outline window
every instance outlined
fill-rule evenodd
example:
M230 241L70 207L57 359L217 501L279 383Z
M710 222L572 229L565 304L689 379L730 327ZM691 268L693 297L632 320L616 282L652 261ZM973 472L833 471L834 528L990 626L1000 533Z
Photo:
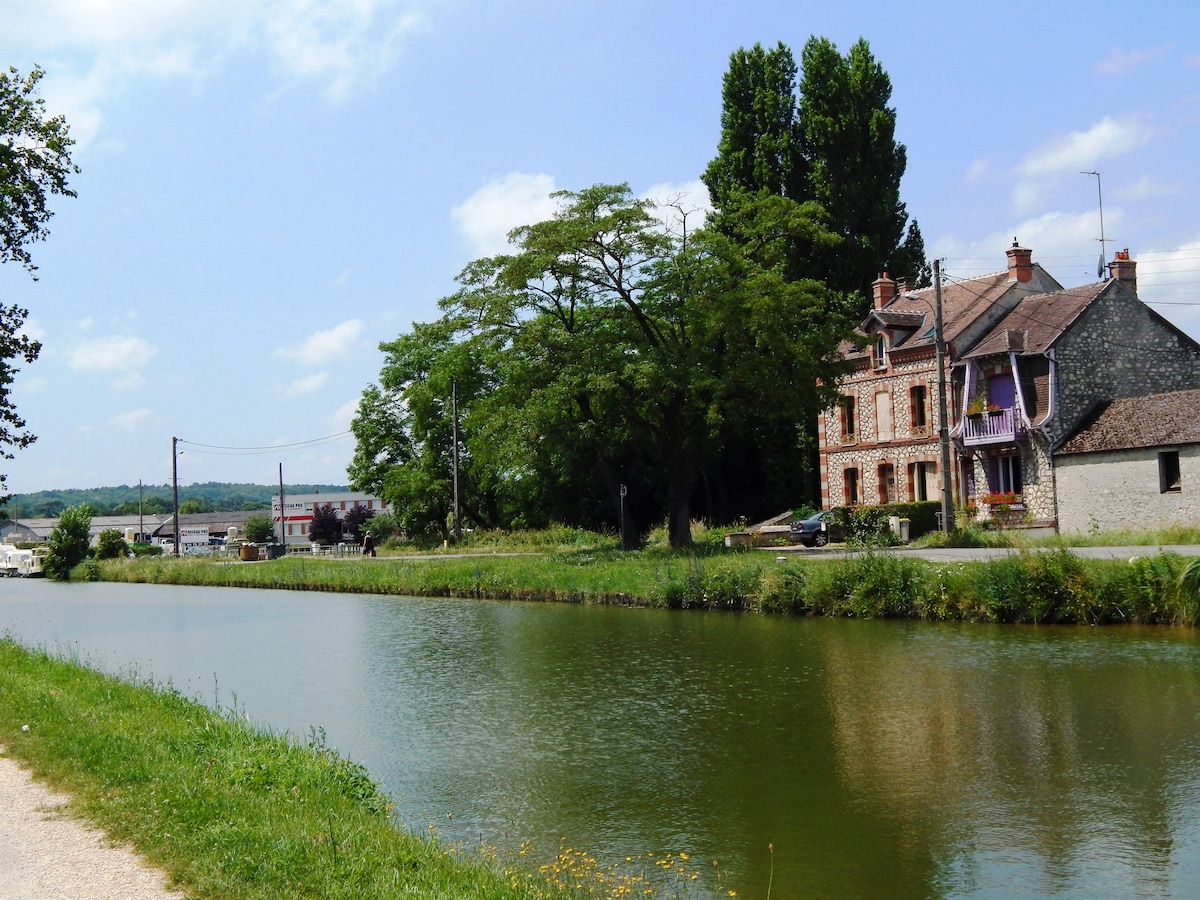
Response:
M936 465L931 462L914 462L909 468L909 491L910 499L914 501L926 501L930 499L934 492L931 488L936 470Z
M886 351L886 337L882 334L877 334L875 341L873 355L874 365L876 369L886 368L887 364Z
M859 471L855 468L846 468L843 474L844 478L845 504L851 506L859 504L859 490L858 486L859 478Z
M842 396L839 401L841 421L841 443L846 444L855 443L857 439L856 428L856 404L854 396Z
M1000 493L1011 493L1020 494L1023 489L1021 460L1019 456L1015 455L991 456L988 461L988 472L990 487L993 492Z
M876 417L876 440L882 442L891 441L894 435L892 394L887 391L881 391L875 395Z
M1158 453L1159 484L1160 493L1175 492L1181 491L1181 476L1179 450L1163 451Z
M930 433L928 412L927 408L928 396L927 386L919 385L910 388L910 422L912 437L928 437Z

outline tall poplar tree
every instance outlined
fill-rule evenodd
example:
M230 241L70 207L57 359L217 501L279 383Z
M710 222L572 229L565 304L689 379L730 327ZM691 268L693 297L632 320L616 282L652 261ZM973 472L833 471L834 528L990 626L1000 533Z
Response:
M898 191L906 165L906 148L895 141L896 110L889 106L892 88L889 77L874 59L866 41L860 38L844 57L828 39L813 37L804 46L799 71L789 48L781 43L769 51L758 45L733 52L723 84L721 130L718 152L702 176L711 194L716 228L724 230L748 200L773 193L801 203L814 202L824 211L824 225L839 239L835 245L811 244L794 248L790 262L792 276L819 279L835 290L856 297L852 310L863 313L871 283L884 269L915 284L928 280L923 241L915 221L910 224Z

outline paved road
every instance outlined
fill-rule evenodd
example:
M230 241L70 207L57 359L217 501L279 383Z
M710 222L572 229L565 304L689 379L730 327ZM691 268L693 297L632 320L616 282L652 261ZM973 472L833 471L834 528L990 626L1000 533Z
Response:
M844 547L807 548L799 545L781 548L766 548L781 554L793 554L817 557L840 556L872 552L914 556L937 562L981 561L1016 554L1021 550L1006 548L929 548L921 549L902 547L871 550L848 550ZM1082 558L1127 560L1133 557L1154 555L1160 552L1172 552L1184 556L1200 556L1200 544L1190 545L1150 545L1066 548ZM1042 552L1052 548L1041 548Z

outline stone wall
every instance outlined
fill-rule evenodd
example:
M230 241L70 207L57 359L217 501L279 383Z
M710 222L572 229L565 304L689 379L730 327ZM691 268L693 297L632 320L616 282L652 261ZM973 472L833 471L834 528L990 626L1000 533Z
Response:
M1080 533L1134 529L1157 529L1173 524L1200 525L1200 446L1192 445L1179 448L1180 491L1160 493L1157 448L1103 453L1092 453L1056 457L1056 476L1059 505L1059 530L1064 533Z
M1099 401L1200 387L1200 354L1194 344L1155 314L1122 285L1113 284L1096 299L1060 340L1055 349L1057 391L1056 406L1049 428L1053 439L1063 439Z

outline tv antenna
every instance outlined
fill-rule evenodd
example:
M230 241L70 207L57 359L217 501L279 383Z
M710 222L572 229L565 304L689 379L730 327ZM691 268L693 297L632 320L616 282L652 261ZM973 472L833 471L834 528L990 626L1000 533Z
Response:
M1095 176L1097 180L1097 187L1099 208L1100 226L1100 238L1098 239L1101 244L1101 249L1097 269L1097 278L1103 279L1104 274L1106 255L1106 250L1105 246L1107 239L1105 235L1103 217L1103 209L1100 172L1096 171L1082 171L1080 174Z

